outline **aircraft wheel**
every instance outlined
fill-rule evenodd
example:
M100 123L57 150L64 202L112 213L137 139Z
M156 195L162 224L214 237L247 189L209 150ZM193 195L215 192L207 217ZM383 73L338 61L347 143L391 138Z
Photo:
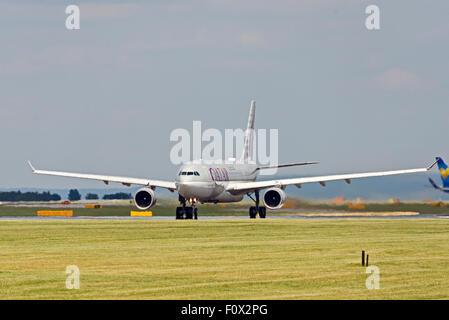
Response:
M197 220L198 218L198 210L199 209L195 208L193 210L194 219Z
M184 208L182 207L177 207L176 210L176 219L184 219Z
M190 207L186 207L185 214L185 219L193 219L193 213L194 209L193 211L194 208Z
M249 208L249 216L251 219L255 219L257 215L256 207L253 207L253 206Z
M266 207L262 206L263 207L259 207L259 217L262 218L266 218Z

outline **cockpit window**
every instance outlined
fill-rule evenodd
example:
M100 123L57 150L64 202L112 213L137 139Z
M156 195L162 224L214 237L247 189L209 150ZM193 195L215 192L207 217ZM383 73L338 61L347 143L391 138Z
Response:
M190 171L189 172L187 171L180 171L178 175L180 176L183 175L183 176L187 175L192 176L190 175L200 176L199 172L195 171L194 172Z

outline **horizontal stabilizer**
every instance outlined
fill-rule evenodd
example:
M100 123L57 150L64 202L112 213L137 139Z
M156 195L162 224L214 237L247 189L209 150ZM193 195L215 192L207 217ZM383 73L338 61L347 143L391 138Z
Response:
M255 171L268 169L281 168L296 166L311 165L320 163L318 162L299 162L297 163L293 163L283 164L272 166L264 166L256 168Z
M442 188L435 183L430 177L429 179L428 179L432 186L436 189L441 190Z
M429 181L434 188L441 191L448 193L449 193L449 188L442 187L437 185L430 177L429 180Z

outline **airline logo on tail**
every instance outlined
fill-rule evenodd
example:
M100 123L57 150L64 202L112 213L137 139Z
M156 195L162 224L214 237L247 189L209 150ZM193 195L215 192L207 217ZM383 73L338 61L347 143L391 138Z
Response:
M442 167L440 170L441 176L444 178L442 179L446 179L449 175L449 168L443 169Z
M436 158L438 166L442 179L443 183L445 183L447 178L448 178L449 174L449 169L441 157L438 157ZM449 184L448 185L449 187Z

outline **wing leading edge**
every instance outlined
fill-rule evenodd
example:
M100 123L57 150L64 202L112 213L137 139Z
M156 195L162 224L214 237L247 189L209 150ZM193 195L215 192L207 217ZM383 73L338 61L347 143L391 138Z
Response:
M237 183L230 182L225 189L231 192L241 192L245 191L258 190L271 187L284 187L288 185L295 185L300 188L302 184L317 182L324 186L325 186L325 182L340 180L344 180L349 184L351 179L385 176L415 173L426 172L432 168L436 163L435 161L432 165L426 168L422 168L402 170L375 172L360 173L346 174L311 177L295 178L262 181L250 182L235 182Z
M76 173L68 172L53 171L43 170L38 170L33 167L29 160L28 163L32 170L33 174L49 175L75 178L95 180L102 181L106 184L113 182L120 183L127 186L134 185L139 185L151 187L159 187L168 189L172 191L176 190L176 186L174 182L169 181L155 180L135 178L114 176L99 175L93 174Z

